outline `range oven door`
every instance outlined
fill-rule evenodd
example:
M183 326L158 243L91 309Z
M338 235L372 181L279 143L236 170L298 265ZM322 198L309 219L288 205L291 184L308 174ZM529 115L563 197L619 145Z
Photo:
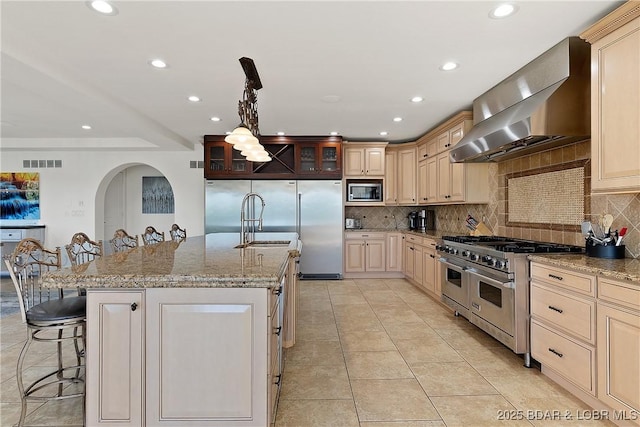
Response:
M470 291L471 313L485 320L509 335L513 337L515 333L515 287L513 281L507 277L499 278L488 274L474 267L466 270L468 275Z
M469 310L469 287L465 268L452 262L452 261L446 258L440 258L442 284L441 282L441 291L443 296L445 296L454 301L466 309Z

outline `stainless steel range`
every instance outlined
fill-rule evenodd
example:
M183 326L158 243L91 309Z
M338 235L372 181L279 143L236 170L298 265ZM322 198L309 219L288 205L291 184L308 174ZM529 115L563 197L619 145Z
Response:
M585 251L583 247L569 245L539 242L496 236L444 236L442 244L435 246L440 256L442 284L442 301L454 309L456 315L461 315L517 353L524 355L525 366L530 366L529 317L529 263L526 256L531 253L577 253Z

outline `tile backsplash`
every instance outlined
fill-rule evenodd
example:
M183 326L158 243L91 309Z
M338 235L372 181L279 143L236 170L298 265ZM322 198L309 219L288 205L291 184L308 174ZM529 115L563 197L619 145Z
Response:
M543 151L517 158L489 164L489 204L430 206L424 207L435 211L436 229L453 234L468 234L469 230L465 227L465 219L469 213L479 221L483 221L495 235L584 246L585 240L575 224L547 224L534 213L528 217L530 224L522 225L509 225L507 208L508 202L508 178L515 175L532 176L528 171L543 170L561 170L575 167L576 162L586 162L584 193L584 220L595 222L607 212L614 216L612 230L627 228L627 234L624 241L627 257L640 259L640 193L630 194L608 195L590 194L590 141L585 141ZM407 213L421 208L416 206L354 207L345 207L345 217L362 218L363 228L389 228L408 229ZM577 207L564 205L560 201L555 208L575 211Z

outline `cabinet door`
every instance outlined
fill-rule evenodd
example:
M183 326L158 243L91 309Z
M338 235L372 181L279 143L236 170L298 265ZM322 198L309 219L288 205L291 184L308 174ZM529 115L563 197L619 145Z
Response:
M449 132L447 131L440 134L437 138L437 152L439 153L448 150L449 146Z
M465 191L465 187L466 179L465 177L466 165L462 163L450 163L449 168L450 189L448 201L464 201L466 192Z
M448 151L438 155L437 162L437 183L438 187L437 196L437 200L440 202L449 202L451 194L450 171L450 164L449 155Z
M596 191L611 192L640 192L640 104L640 39L640 17L632 21L592 44L592 77L591 92L592 114L592 189Z
M421 286L425 285L423 282L424 278L424 256L423 247L416 245L414 248L414 274L413 279Z
M386 205L397 205L398 201L397 196L397 188L398 184L397 175L397 159L398 153L394 150L387 150L385 153L385 170L384 193L384 200Z
M322 143L318 145L319 156L318 154L318 167L320 174L329 174L333 175L341 170L341 143Z
M87 296L87 336L86 359L87 363L86 378L86 413L87 425L140 427L143 423L144 387L144 369L143 356L145 304L142 291L88 291Z
M411 205L416 204L416 154L415 147L407 150L400 150L398 154L398 200L400 204Z
M365 272L365 240L353 240L345 239L345 272Z
M230 175L246 176L251 174L250 162L247 161L245 157L241 155L240 151L233 149L233 145L223 141L213 141L205 142L205 178L226 177L230 177Z
M438 195L438 158L434 156L430 158L426 161L426 199L427 203L436 203Z
M367 272L376 271L384 272L386 269L386 249L385 240L381 239L369 239L365 241L366 249L365 269Z
M209 427L234 425L255 426L268 425L268 390L269 290L265 288L169 288L146 289L147 310L146 333L147 337L146 360L147 393L146 406L146 427L171 426Z
M418 164L417 180L418 196L418 204L423 204L427 203L428 199L428 180L427 176L428 172L427 161L420 161Z
M404 263L404 275L408 278L414 278L415 260L415 250L414 245L409 243L405 240Z
M365 153L363 148L344 148L344 174L351 176L361 176L365 174Z
M402 255L403 247L402 242L403 242L401 233L387 233L386 252L386 271L402 271Z
M430 248L424 248L424 272L423 285L427 290L431 292L436 293L436 259L435 250Z
M374 176L384 176L385 170L385 148L375 147L373 148L365 148L365 175Z
M626 311L615 308L606 304L597 303L598 394L598 398L612 408L631 415L631 411L640 411L640 388L637 383L640 376L640 314L636 312Z

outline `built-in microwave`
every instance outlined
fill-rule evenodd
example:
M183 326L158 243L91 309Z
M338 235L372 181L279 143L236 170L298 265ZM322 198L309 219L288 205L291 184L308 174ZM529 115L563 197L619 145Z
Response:
M382 202L382 180L377 181L347 181L347 202Z

